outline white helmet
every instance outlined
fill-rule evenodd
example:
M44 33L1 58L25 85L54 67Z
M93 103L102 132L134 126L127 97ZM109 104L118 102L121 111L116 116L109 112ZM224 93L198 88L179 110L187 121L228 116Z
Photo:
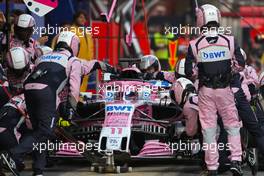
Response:
M260 87L264 85L264 72L262 72L259 77L259 83Z
M24 28L30 28L35 26L36 24L35 20L31 15L27 14L21 14L18 18L15 24L19 27Z
M177 62L175 71L178 75L183 76L185 76L185 60L187 59L184 58L182 59L181 59Z
M26 50L21 47L14 47L10 49L8 54L7 55L7 64L10 69L17 70L22 70L26 68L29 64L30 57L29 56Z
M241 47L240 50L240 51L245 61L247 60L247 56L245 52Z
M140 70L144 72L145 71L151 67L153 67L155 70L155 72L161 71L161 66L159 60L156 56L152 55L146 55L141 58L141 62L139 68L140 66Z
M196 22L198 27L202 27L210 22L215 22L219 24L220 24L221 19L221 15L219 9L214 6L210 4L207 4L203 5L199 8L196 10L196 14L197 22Z
M80 46L80 40L78 36L74 33L69 31L64 31L60 33L57 41L57 45L60 42L65 42L68 46L69 47L70 47L73 53L71 53L75 56L77 56L79 52Z
M259 77L259 91L263 98L264 96L264 72L262 72Z
M172 88L174 92L175 97L175 101L180 105L181 105L185 102L187 97L188 97L187 95L192 92L193 93L195 92L195 88L193 83L189 80L185 78L179 78L179 80L178 78L174 84L173 84Z
M28 42L28 41L32 35L34 30L34 26L36 25L34 18L30 15L26 14L23 14L19 16L15 22L14 29L14 33L15 35L19 40Z
M40 46L36 48L36 53L37 57L41 57L40 56L48 54L52 52L53 50L53 49L47 46Z

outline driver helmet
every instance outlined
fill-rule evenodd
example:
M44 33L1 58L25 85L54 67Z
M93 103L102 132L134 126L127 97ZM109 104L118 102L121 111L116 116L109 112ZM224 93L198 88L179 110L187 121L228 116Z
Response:
M152 55L146 55L141 58L141 62L139 67L140 69L143 73L146 72L151 73L160 72L161 70L161 66L159 60L156 56Z

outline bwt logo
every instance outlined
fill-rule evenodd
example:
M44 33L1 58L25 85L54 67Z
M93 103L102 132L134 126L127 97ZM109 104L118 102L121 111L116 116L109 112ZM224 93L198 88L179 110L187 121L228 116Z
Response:
M207 53L203 52L202 55L203 53L203 58L208 59L218 58L225 57L225 51L220 51L218 52L213 52Z
M127 111L131 111L133 107L131 106L107 106L106 109L106 111L120 111L118 112Z
M63 57L59 56L55 56L49 55L48 56L44 56L40 59L43 60L59 60Z

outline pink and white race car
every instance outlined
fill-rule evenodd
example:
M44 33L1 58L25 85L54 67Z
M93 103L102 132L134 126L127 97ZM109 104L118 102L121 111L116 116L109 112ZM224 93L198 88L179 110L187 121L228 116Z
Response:
M178 105L174 104L170 97L170 90L171 84L165 81L146 81L141 78L141 73L134 65L122 70L120 74L116 76L108 76L108 81L102 82L99 86L99 91L97 95L93 95L89 93L82 93L81 96L83 100L79 105L77 109L78 116L71 120L74 125L67 127L66 131L70 133L77 141L82 141L82 143L90 144L91 148L90 153L97 153L97 155L108 159L108 165L113 165L114 161L120 161L125 163L134 158L138 159L145 158L174 158L180 153L186 152L189 156L190 152L180 151L178 147L174 148L180 142L184 142L181 139L184 132L184 121L180 117L182 110ZM81 157L84 155L77 149L74 151L68 147L56 152L55 157L68 157L77 156Z

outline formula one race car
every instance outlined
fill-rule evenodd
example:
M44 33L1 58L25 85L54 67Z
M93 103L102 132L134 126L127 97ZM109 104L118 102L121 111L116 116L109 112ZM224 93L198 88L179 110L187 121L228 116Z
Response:
M61 127L57 129L58 135L63 141L64 147L60 148L53 153L52 157L58 158L62 157L77 158L85 158L92 163L92 170L96 169L100 172L120 172L129 170L126 164L135 159L158 159L179 158L192 159L197 158L202 151L201 136L200 132L192 138L188 137L185 132L184 119L181 118L182 110L171 98L171 83L164 81L155 81L157 80L147 81L142 78L142 73L134 66L129 66L116 75L104 74L104 80L99 86L98 94L85 93L81 93L81 97L82 101L78 104L77 112L71 113L74 114L70 119L71 126L67 127ZM242 140L245 153L244 160L246 160L248 154L247 149L247 141ZM243 139L248 139L248 134L242 133ZM116 167L116 163L117 163L125 167ZM252 173L256 173L254 168ZM255 167L254 163L250 165Z
M173 102L170 97L170 91L171 83L164 81L146 81L141 78L141 72L134 65L124 69L117 75L108 76L108 80L99 85L99 94L81 93L82 103L79 103L77 110L78 117L73 118L71 121L73 125L63 129L77 141L93 146L88 152L107 159L109 165L114 166L114 161L125 163L134 158L174 158L178 155L191 157L193 151L182 151L176 146L184 134L184 121L178 117L182 111L180 107ZM69 146L56 152L54 157L81 157L83 156L77 148L74 152ZM190 139L184 142L190 143Z

